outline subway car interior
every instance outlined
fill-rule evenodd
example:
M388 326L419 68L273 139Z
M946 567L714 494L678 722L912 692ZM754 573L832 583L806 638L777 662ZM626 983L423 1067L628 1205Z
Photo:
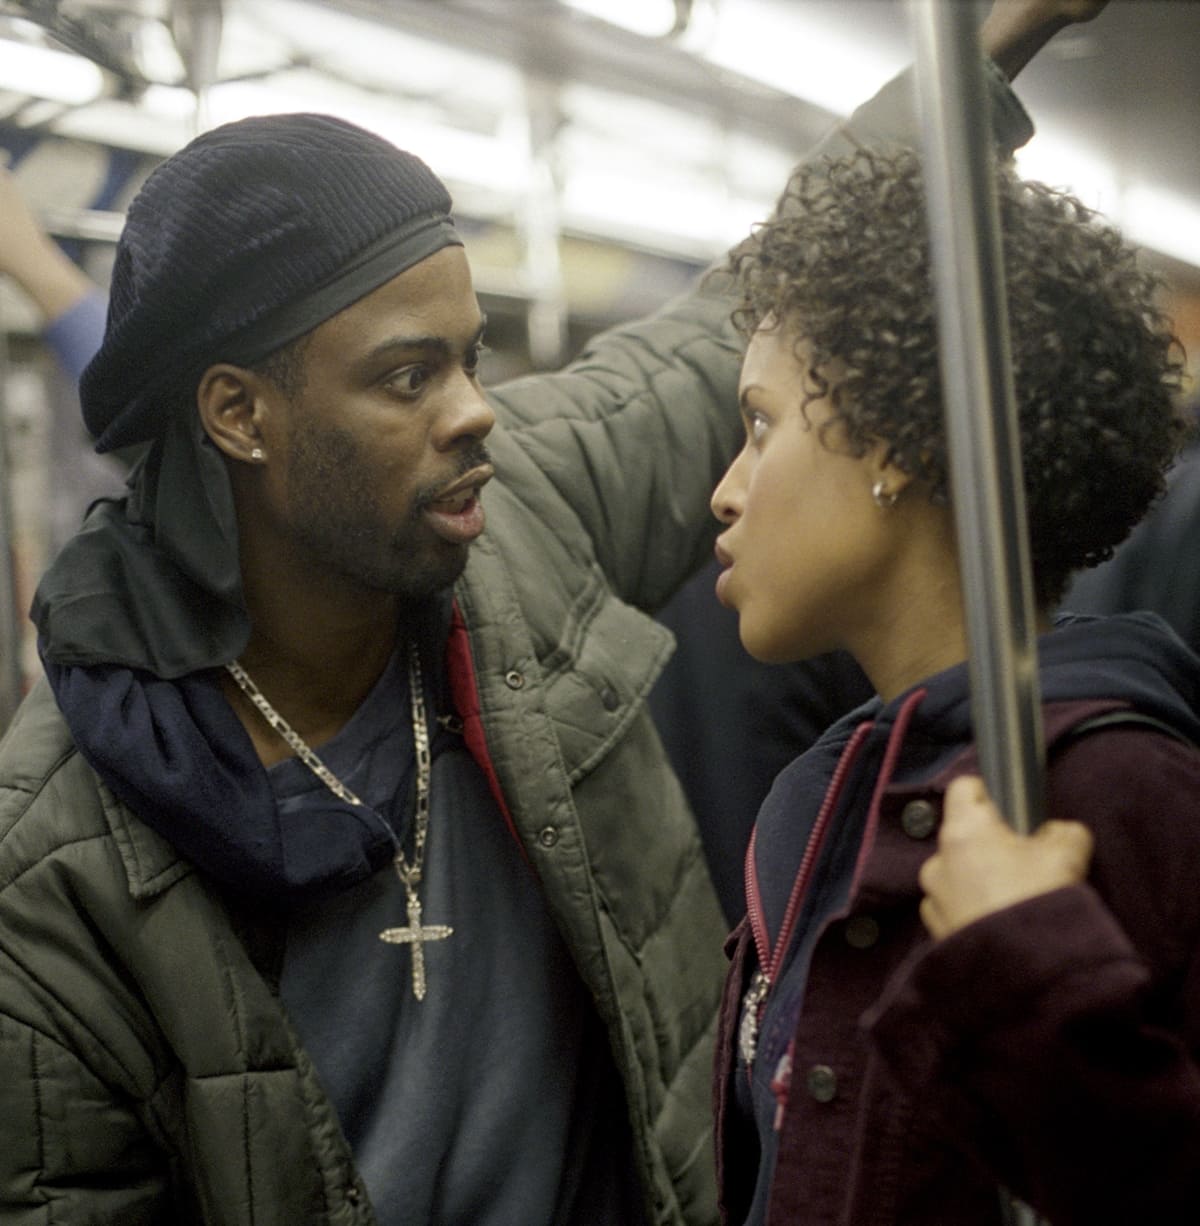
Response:
M1200 1194L1200 0L0 0L0 1222L105 1226L513 1226L1196 1226Z
M243 115L292 110L324 111L353 119L423 157L449 185L489 326L484 383L561 364L595 331L665 302L767 213L793 159L912 59L911 18L899 0L8 0L0 5L0 138L12 190L85 273L104 287L125 207L153 166L202 130ZM1121 227L1160 272L1193 369L1200 346L1200 99L1194 83L1200 52L1200 5L1174 0L1113 0L1097 20L1062 33L1023 73L1018 89L1038 132L1017 157L1021 173L1070 189ZM0 276L3 576L0 585L0 721L40 671L26 610L43 565L75 528L90 499L120 488L123 458L94 456L79 419L73 383L43 343L44 313L11 276Z
M13 187L86 274L104 287L125 206L155 164L200 131L246 114L314 109L354 119L423 157L449 184L489 326L485 382L562 363L595 331L665 301L767 213L791 160L913 58L906 6L888 0L25 0L0 5L0 137ZM1016 158L1022 174L1068 188L1120 226L1163 271L1180 337L1200 352L1200 97L1193 84L1200 51L1199 6L1176 0L1113 0L1099 20L1064 33L1023 74L1019 90L1038 132ZM72 383L41 342L45 319L18 283L0 279L5 458L1 509L7 556L0 614L4 660L0 714L8 714L39 669L26 610L44 560L73 531L89 499L120 485L120 462L92 456L77 416Z

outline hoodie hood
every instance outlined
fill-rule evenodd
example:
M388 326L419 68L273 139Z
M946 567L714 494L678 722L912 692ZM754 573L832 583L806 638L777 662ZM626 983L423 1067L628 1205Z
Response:
M70 665L42 656L47 678L79 751L114 794L194 866L237 893L283 905L341 889L365 879L391 860L403 826L391 827L368 807L345 803L323 786L314 788L284 814L248 734L221 691L219 670L207 669L169 680L121 665ZM405 670L390 667L353 718L369 717L373 726L387 727L388 755L405 764L395 795L407 799L415 756ZM417 643L423 663L426 704L429 711L449 711L444 661L453 600L449 592L430 601L403 629ZM431 755L435 757L455 739L438 724L431 726Z
M1200 744L1200 660L1158 615L1143 612L1100 617L1066 614L1056 620L1054 629L1038 639L1039 673L1042 703L1098 701L1119 702L1166 723L1192 742ZM961 664L932 676L913 689L925 689L909 735L941 744L959 744L973 739L967 664ZM912 690L886 703L855 712L858 719L866 715L885 725L893 722Z

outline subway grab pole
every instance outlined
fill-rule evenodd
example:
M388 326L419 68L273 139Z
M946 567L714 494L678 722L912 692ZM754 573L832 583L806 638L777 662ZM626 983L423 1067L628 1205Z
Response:
M976 27L976 6L956 0L908 0L915 45L917 99L921 133L950 473L967 628L972 719L982 775L996 803L1016 830L1026 834L1042 819L1044 806L1044 758L1033 599L1015 393L1013 385L988 98ZM1028 1207L1003 1194L1006 1219L1017 1226L1033 1226L1040 1221Z
M9 374L7 334L0 319L0 735L4 732L22 699L22 674L21 661L23 620L18 607L16 553L16 533L14 525L7 403Z
M15 544L15 531L13 525L9 454L4 392L0 387L0 735L5 730L20 703L22 695L21 653L22 641L22 619L18 610ZM4 368L0 363L0 378Z
M972 713L982 772L996 803L1020 832L1038 825L1043 809L1043 758L1034 612L1017 418L1010 359L1003 267L993 173L993 150L982 61L974 21L974 6L953 0L910 0L916 44L917 84L934 284L937 296L941 365L950 469L969 640Z

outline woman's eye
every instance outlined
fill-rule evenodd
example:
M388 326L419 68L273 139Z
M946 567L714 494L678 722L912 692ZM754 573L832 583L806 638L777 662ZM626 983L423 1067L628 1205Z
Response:
M749 415L748 426L748 433L751 440L755 443L759 443L765 435L769 424L765 416L757 411Z

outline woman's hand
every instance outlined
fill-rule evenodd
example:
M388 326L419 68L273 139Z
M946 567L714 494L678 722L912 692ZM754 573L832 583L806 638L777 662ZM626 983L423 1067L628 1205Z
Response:
M1085 880L1094 844L1089 829L1077 822L1047 821L1030 836L1018 835L1004 822L980 778L965 775L953 781L946 792L937 853L923 866L918 880L926 895L919 908L922 920L935 939L942 939L973 921L1040 894Z

